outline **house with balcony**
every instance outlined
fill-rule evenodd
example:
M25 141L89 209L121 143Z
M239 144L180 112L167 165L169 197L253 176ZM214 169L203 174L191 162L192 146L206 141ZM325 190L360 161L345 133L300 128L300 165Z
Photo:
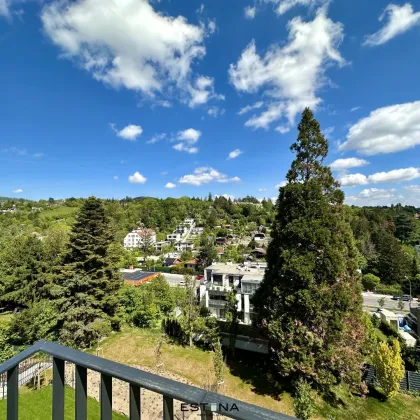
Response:
M179 242L175 244L175 247L178 252L182 252L187 250L187 249L191 250L194 249L194 243L191 241L186 241L182 242Z
M173 233L167 235L167 241L172 242L179 242L181 239L181 233L177 232L173 232Z
M124 239L124 249L132 249L140 247L146 239L151 244L156 244L156 232L150 229L145 228L143 229L136 229L126 235Z
M253 312L252 296L260 285L263 279L265 268L261 267L257 264L247 264L215 263L205 269L204 277L201 281L200 288L200 302L204 306L218 319L224 320L226 316L226 294L232 290L236 292L237 305L240 321L246 324L252 323Z

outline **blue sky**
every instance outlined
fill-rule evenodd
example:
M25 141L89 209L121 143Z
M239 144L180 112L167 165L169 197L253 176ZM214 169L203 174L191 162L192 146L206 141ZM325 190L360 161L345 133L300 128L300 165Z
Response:
M330 142L329 162L345 190L348 204L360 205L402 203L420 205L420 86L418 82L420 27L420 4L388 1L264 0L159 0L94 0L60 1L0 0L0 117L0 195L35 199L94 195L102 197L149 196L205 196L209 193L239 197L249 194L258 197L275 197L293 158L289 148L296 137L296 126L303 108L310 105Z

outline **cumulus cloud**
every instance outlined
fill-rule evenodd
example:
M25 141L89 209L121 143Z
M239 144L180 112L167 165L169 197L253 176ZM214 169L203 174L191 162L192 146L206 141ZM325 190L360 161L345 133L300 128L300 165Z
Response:
M240 149L236 149L232 151L231 151L228 156L228 159L234 159L241 155L243 153Z
M166 133L160 133L162 134L157 134L152 137L152 138L145 143L149 144L153 144L157 142L166 138Z
M217 95L214 89L214 79L209 77L201 76L196 79L194 84L189 86L188 89L191 96L188 105L192 108L207 103L211 99L225 100L225 96L218 94Z
M165 186L165 188L172 189L176 187L176 184L172 183L173 182L168 182Z
M231 178L224 174L210 167L201 167L196 169L195 169L193 174L184 175L183 177L179 179L179 183L189 184L192 185L199 186L203 184L207 184L213 182L223 183L234 182L239 182L240 178L236 176Z
M255 18L256 12L256 7L247 6L246 8L245 6L244 13L246 18L251 20Z
M190 128L182 131L179 131L175 139L178 143L172 147L178 151L184 151L188 153L193 154L198 152L198 148L192 145L197 143L202 133L198 130L192 129L194 128Z
M389 106L377 109L371 112L369 116L360 120L350 128L345 142L339 146L339 150L355 150L364 155L373 155L383 153L391 153L408 149L420 144L420 101Z
M12 191L12 192L17 194L22 193L23 193L23 189L19 188Z
M213 96L213 80L207 77L193 74L192 65L206 55L204 39L215 30L215 23L195 25L187 22L186 18L182 16L173 17L156 11L148 0L80 0L76 1L64 0L47 3L42 10L41 17L44 31L51 41L61 49L63 57L74 61L96 79L115 89L124 88L141 93L143 97L153 100L158 104L167 104L167 96L175 97L193 107L208 100ZM207 79L207 84L203 88L202 78Z
M359 203L364 206L367 205L384 205L389 204L397 200L396 189L384 189L371 188L362 190L358 195L347 196L345 201L349 204L355 204Z
M312 8L316 6L328 4L331 0L262 0L266 3L273 3L276 8L275 10L278 15L282 15L286 13L294 7L297 6L306 6Z
M220 108L216 106L212 106L214 107L210 107L207 112L209 116L214 117L216 117L215 118L224 114L225 113L225 109L224 108Z
M242 115L252 110L261 108L264 104L262 101L259 101L252 105L249 105L242 108L240 110L238 113L238 115Z
M138 172L133 173L135 174L129 176L128 179L130 183L135 184L143 184L148 180L143 175Z
M348 158L344 159L338 159L333 162L330 164L330 168L334 170L346 170L352 168L364 166L368 164L369 164L369 162L363 159L353 158Z
M8 18L10 17L9 2L8 0L0 0L0 16L4 16L4 17Z
M380 30L373 34L367 36L363 45L368 46L377 46L385 43L398 35L405 33L416 25L420 24L420 12L414 13L413 7L409 2L401 6L394 4L389 4L379 18L380 22L385 21L384 25Z
M413 180L419 178L420 178L420 168L409 167L411 168L406 168L393 170L386 172L380 172L372 174L367 176L359 173L353 174L344 175L338 180L342 186L351 186L371 184L384 183L393 183Z
M345 61L337 49L343 38L343 28L341 23L336 23L327 17L325 9L320 9L313 21L305 22L298 16L289 22L287 27L289 31L288 43L284 45L271 45L263 57L258 53L254 40L246 47L237 63L230 65L229 74L231 82L238 92L253 93L261 92L272 101L266 102L266 108L261 114L253 116L244 124L249 127L267 129L273 122L285 117L289 125L294 124L296 115L307 106L315 109L322 100L316 94L328 81L325 75L326 69L333 64L344 65Z
M114 181L115 180L118 180L120 178L117 176L113 176Z
M287 185L287 181L281 181L279 184L275 185L275 188L278 189Z
M134 141L142 134L143 130L141 126L139 125L134 125L130 124L120 130L117 129L115 124L111 123L110 126L112 129L117 135L117 136L130 141Z
M282 125L280 125L275 128L275 131L277 131L281 134L284 134L290 131L290 127Z

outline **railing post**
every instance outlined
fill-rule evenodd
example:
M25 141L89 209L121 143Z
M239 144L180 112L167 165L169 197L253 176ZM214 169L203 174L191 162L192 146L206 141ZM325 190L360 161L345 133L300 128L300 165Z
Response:
M65 361L61 359L54 357L53 360L53 385L52 396L53 400L52 409L52 420L64 420L64 387L65 365Z
M165 396L163 396L163 420L173 420L174 416L173 415L173 399L169 397Z
M130 384L129 394L130 408L130 417L129 415L130 420L140 420L141 416L141 403L140 388L139 386Z
M101 405L101 420L112 420L112 377L101 373L100 403Z
M87 368L77 365L75 367L76 373L75 390L76 394L75 405L75 420L87 420Z
M19 363L11 368L7 372L7 420L18 420L18 383Z

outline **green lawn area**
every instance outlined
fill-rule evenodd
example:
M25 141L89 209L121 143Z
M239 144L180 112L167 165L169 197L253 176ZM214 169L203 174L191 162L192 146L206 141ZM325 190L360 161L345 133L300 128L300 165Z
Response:
M78 207L71 207L61 206L63 207L59 207L48 210L43 211L39 213L39 215L40 219L51 218L61 219L62 218L73 217L75 214L79 209Z
M375 332L378 338L382 341L383 341L387 342L388 338L379 328L375 328Z
M24 390L24 392L20 392L19 399L19 420L42 420L51 419L52 405L52 386L48 386L36 391L32 391ZM74 420L75 416L74 410L75 402L75 395L73 389L66 387L65 394L65 420ZM88 420L96 420L100 418L100 404L95 400L91 398L88 398L88 411L87 416ZM6 419L6 400L0 400L0 419ZM113 420L125 420L128 418L115 412L113 414Z
M219 393L253 404L294 416L293 399L287 391L276 395L270 388L263 369L256 355L252 353L243 353L240 357L227 363L225 370L224 383ZM400 394L388 402L383 402L372 396L366 398L354 397L342 387L336 390L343 404L338 408L333 408L319 397L317 403L318 407L315 419L356 420L409 420L420 419L420 398ZM122 332L114 334L102 342L103 357L125 364L154 368L156 363L154 352L160 337L160 331L154 330L131 328L125 328ZM212 358L212 353L196 347L190 348L170 343L163 346L161 360L164 364L162 370L175 374L187 379L197 386L202 387L214 382Z

